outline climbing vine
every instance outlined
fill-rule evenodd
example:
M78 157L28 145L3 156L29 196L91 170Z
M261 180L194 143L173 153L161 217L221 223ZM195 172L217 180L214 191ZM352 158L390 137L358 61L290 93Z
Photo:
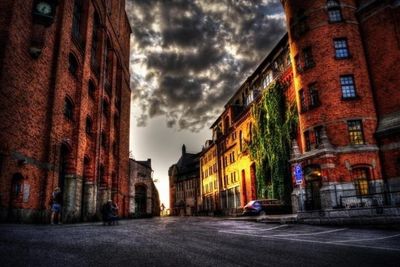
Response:
M274 198L283 200L287 200L290 193L290 186L291 186L288 162L290 158L290 146L292 134L297 129L298 116L295 104L287 105L283 93L283 88L281 84L276 82L272 84L264 91L260 101L255 104L252 109L252 114L255 121L252 140L249 146L250 155L256 166L256 178L257 194L258 198Z

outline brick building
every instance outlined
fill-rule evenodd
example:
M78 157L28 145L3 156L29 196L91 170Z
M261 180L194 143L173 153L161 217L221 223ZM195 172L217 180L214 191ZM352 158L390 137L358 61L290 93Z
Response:
M120 216L127 216L129 200L128 174L129 120L130 113L129 62L129 42L131 30L125 11L125 1L77 0L65 1L37 0L17 1L0 1L0 82L1 102L0 119L1 123L0 142L0 220L38 221L48 221L50 196L53 189L59 185L63 194L63 220L67 222L89 220L99 215L100 205L111 197L120 207Z
M400 75L400 1L389 1L315 0L311 1L281 0L287 19L288 34L283 37L272 51L240 87L226 105L224 111L213 125L213 142L201 153L203 200L209 198L206 184L210 188L211 179L219 181L217 190L212 194L219 195L219 205L210 206L218 209L243 207L246 201L254 198L254 171L251 160L246 158L246 150L241 148L245 140L244 133L251 141L252 121L248 106L257 105L257 96L274 79L284 84L284 94L288 103L296 101L299 117L297 138L292 141L292 150L289 168L292 172L292 204L295 211L358 207L381 205L391 206L400 204L400 101ZM217 168L218 178L207 178L211 173L203 174L210 168L207 164L210 152L215 146L217 150ZM271 179L266 172L265 178L267 186Z
M293 201L298 209L327 209L352 205L370 206L378 203L391 204L399 204L398 194L386 195L380 193L386 191L394 192L400 189L399 143L400 123L400 94L398 90L400 80L398 75L400 54L400 1L373 1L329 0L327 1L282 1L288 22L290 54L293 62L294 83L299 111L300 140L299 147L291 160L292 166L302 166L305 183L295 188Z
M212 125L212 140L207 141L202 151L200 160L201 166L201 182L203 209L208 212L221 212L227 214L239 213L246 203L257 198L256 189L256 167L249 153L249 145L252 141L254 124L254 120L252 112L252 107L259 104L261 94L272 82L279 80L286 85L284 92L288 101L294 102L291 67L289 57L288 38L286 34L259 65L253 73L241 84L239 88L227 103L223 112ZM265 180L269 186L272 182L271 177L266 176Z
M130 158L130 193L129 212L130 216L139 217L160 216L160 203L158 190L155 186L153 179L153 171L151 165L151 159L147 159L146 161L138 161Z
M199 175L200 171L199 166L199 153L190 153L186 152L186 146L182 145L182 154L177 163L172 165L168 170L169 180L170 205L171 215L193 215L200 210L201 201L199 183L200 182Z

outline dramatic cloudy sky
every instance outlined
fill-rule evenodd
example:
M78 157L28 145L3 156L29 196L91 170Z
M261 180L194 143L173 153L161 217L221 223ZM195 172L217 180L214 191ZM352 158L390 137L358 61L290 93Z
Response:
M156 184L160 191L162 203L168 204L168 167L179 159L182 143L186 144L188 151L197 152L201 150L201 146L211 135L209 127L222 111L224 105L232 94L237 90L241 83L255 68L285 32L285 22L280 0L127 0L126 9L132 26L131 51L130 61L132 98L131 135L130 148L135 159L140 160L151 158L154 171L154 177L158 180Z

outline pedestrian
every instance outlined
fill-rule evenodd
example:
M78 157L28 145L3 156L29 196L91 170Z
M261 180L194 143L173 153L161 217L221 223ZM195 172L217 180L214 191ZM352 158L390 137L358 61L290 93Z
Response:
M112 212L111 219L112 224L114 225L118 224L118 218L119 220L118 213L118 208L119 210L117 203L113 202L112 201L111 212Z
M54 223L61 224L61 210L62 196L61 191L59 187L56 187L52 193L51 200L51 224L56 224Z
M103 222L103 225L111 225L112 209L112 200L109 200L105 203L104 203L101 210Z

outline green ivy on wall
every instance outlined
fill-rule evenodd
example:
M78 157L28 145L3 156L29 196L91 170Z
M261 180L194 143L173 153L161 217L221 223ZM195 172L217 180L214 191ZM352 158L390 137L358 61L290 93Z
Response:
M289 162L290 156L290 146L292 137L292 133L296 132L298 117L295 102L288 107L283 94L283 88L281 84L276 82L272 84L264 91L260 101L255 104L252 108L252 114L255 121L252 140L249 146L250 155L256 166L256 176L257 198L274 198L289 201L291 186Z

